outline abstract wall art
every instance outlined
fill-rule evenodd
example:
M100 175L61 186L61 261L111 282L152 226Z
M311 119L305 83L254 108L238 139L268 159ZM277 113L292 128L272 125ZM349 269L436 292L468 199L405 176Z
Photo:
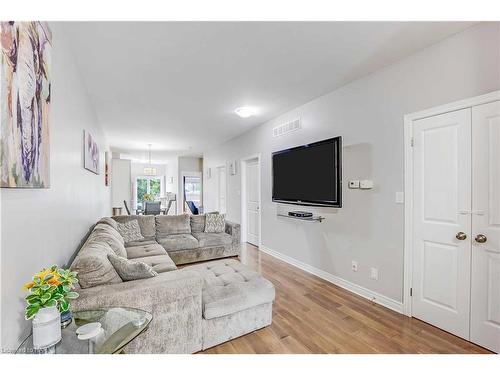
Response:
M110 170L110 159L109 161L110 153L107 151L106 150L104 160L105 158L105 169L104 167L105 173L105 186L110 186L110 179L111 175Z
M84 168L96 174L99 174L99 147L90 133L84 130Z
M51 100L51 32L46 22L0 22L1 50L0 97L0 188L46 188L50 186L49 108Z

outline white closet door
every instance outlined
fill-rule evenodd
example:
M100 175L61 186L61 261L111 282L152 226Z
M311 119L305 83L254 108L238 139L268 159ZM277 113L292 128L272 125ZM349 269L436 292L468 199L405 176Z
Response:
M414 205L413 217L414 229L413 248L412 315L461 337L468 339L469 334L470 282L471 225L471 126L471 109L465 109L415 121L413 126L414 148Z
M470 338L473 342L500 353L500 102L494 102L472 108L473 140L472 146L473 164L473 180L472 251L471 323Z

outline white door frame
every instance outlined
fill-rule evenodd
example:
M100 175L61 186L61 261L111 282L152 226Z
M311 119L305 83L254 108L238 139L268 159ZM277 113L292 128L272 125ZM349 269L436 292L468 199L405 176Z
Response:
M412 286L413 254L413 246L412 242L413 234L413 178L413 153L412 146L413 122L420 119L458 110L488 103L500 100L500 90L486 94L466 99L443 105L405 115L404 120L404 197L404 274L403 297L403 311L405 315L412 316L412 312L410 290Z
M219 174L219 168L220 168L224 167L225 173L225 190L226 208L226 212L225 212L227 215L227 205L228 179L228 175L227 170L228 168L226 164L220 164L216 166L215 167L217 182L217 210L220 211L220 203L219 199L220 195Z
M198 171L184 171L182 172L181 173L181 177L179 183L179 192L180 192L178 201L179 207L178 206L179 210L178 209L179 214L183 214L185 205L184 192L184 177L199 177L201 185L200 204L203 208L203 173Z
M248 162L257 159L259 167L259 184L258 188L259 192L259 209L258 213L259 219L259 240L258 247L261 248L262 240L262 207L261 200L262 202L261 185L262 178L261 167L261 153L245 157L240 160L241 182L241 242L247 242L247 220L246 216L247 206L247 202L246 195L247 197L246 186L247 179L246 172L246 166Z

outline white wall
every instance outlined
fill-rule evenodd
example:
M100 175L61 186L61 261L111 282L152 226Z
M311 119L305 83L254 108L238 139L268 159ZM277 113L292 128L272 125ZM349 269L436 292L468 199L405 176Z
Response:
M101 217L110 214L110 187L105 187L103 159L107 144L85 91L64 34L64 25L52 23L51 27L53 32L52 75L52 86L50 116L50 151L51 187L47 189L1 189L1 299L2 349L14 349L28 331L31 323L24 320L23 311L25 306L22 285L31 279L32 274L47 266L54 264L65 266L76 251L92 225ZM100 176L83 169L83 129L90 131L99 144L101 152Z
M353 82L331 93L316 99L254 129L204 154L204 169L212 167L212 178L204 180L204 207L206 212L217 208L217 183L214 172L217 165L258 153L262 156L261 182L262 196L262 245L331 274L379 293L395 301L402 301L403 271L403 205L395 203L395 193L403 190L403 118L404 114L500 89L500 23L489 23L476 26L428 48L389 67ZM306 209L320 213L327 218L323 223L305 223L275 216L279 205L271 202L271 152L332 137L343 135L344 196L342 209ZM240 222L240 170L236 176L228 176L228 219ZM272 127L301 116L303 129L278 138L272 138ZM359 178L374 179L375 189L368 191L346 189L346 180ZM378 267L379 281L369 279L369 267ZM358 273L351 272L351 259L359 262Z
M112 207L122 207L122 214L127 214L123 202L126 201L130 210L132 209L131 182L131 164L130 160L115 158L112 159L111 180L111 186L112 198L111 203Z

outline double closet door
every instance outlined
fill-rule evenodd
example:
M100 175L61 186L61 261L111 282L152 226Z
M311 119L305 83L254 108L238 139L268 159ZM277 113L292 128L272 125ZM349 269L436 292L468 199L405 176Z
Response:
M500 352L500 103L498 101L414 121L412 126L413 136L413 193L412 312L413 316L496 352Z

